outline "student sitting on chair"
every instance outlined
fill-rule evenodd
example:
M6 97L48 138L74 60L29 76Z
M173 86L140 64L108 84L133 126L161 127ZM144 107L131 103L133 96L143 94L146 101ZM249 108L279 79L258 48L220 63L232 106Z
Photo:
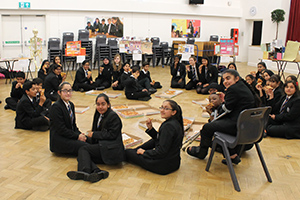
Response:
M66 77L66 75L65 74L62 78L61 74L61 70L62 70L61 66L57 65L58 64L53 64L51 68L52 70L47 76L45 79L44 83L45 91L45 96L51 100L55 102L58 98L59 97L57 92L60 84L65 81Z
M79 68L76 72L75 79L73 85L73 90L78 91L87 91L91 90L96 89L96 83L94 83L92 77L92 73L90 69L90 64L88 60L84 60L82 63L82 67Z
M272 114L270 116L267 128L267 135L273 137L277 137L289 139L300 139L300 114L299 109L300 111L300 106L299 89L295 81L287 81L284 85L284 91L285 95L277 103L272 100L274 96L273 92L271 90L268 94L270 97L268 105L272 106Z
M208 94L208 92L210 84L215 83L217 83L218 75L218 71L216 67L211 65L210 64L209 59L205 57L202 58L202 63L199 67L199 82L198 82L196 90L198 94Z
M113 65L113 69L112 74L113 78L112 85L113 90L122 90L125 88L121 85L120 80L121 76L123 73L123 68L120 54L116 54L114 58Z
M112 78L112 67L111 65L108 57L106 57L103 59L103 63L100 67L98 76L95 81L98 88L105 89L105 88L109 88L111 86Z
M109 172L99 169L96 164L104 164L115 165L122 162L125 158L125 154L124 147L122 139L122 122L118 115L111 109L111 105L109 99L107 95L102 93L97 96L96 101L96 110L94 116L92 131L88 132L88 136L93 142L93 144L84 146L79 149L77 161L78 161L78 171L69 171L67 174L68 177L73 180L81 180L88 181L93 183L106 178L109 176Z
M50 128L50 151L56 153L75 155L76 157L81 146L87 145L87 138L84 133L80 132L76 124L75 109L74 104L70 100L72 96L72 89L71 84L67 82L64 82L59 85L58 90L59 99L51 106L50 111L50 117L51 121Z
M6 109L10 109L14 111L16 111L17 104L19 100L20 100L25 92L23 88L23 84L28 81L25 78L25 73L23 72L19 72L16 74L16 78L17 80L12 82L12 87L10 95L11 97L6 98L5 100L7 105L3 108Z
M180 56L176 55L174 58L174 62L170 67L170 69L172 77L171 84L171 88L185 88L185 83L186 71L185 66L181 63L180 62Z
M148 89L148 91L152 92L153 88L155 89L159 89L162 88L160 82L155 81L151 79L149 68L149 63L147 62L143 62L142 66L142 70L140 72L140 76L138 78L140 84L144 87Z
M149 171L162 175L166 175L175 171L179 169L181 159L180 155L180 151L184 134L183 125L182 111L180 106L176 102L172 100L165 100L160 108L161 117L166 120L161 124L157 132L153 126L151 119L147 119L146 124L147 128L146 133L152 138L146 142L142 145L134 149L129 149L125 150L127 161L136 164Z
M125 94L127 98L127 99L131 99L147 101L151 99L150 95L152 94L147 90L148 89L142 87L139 83L137 79L140 74L138 67L133 67L132 70L132 75L124 81L125 89Z
M36 100L37 90L35 82L29 81L25 83L24 84L23 88L26 94L25 95L24 93L17 106L15 122L15 128L20 129L32 130L41 131L45 131L49 129L50 122L49 118L43 115L44 109L43 107L46 100L46 97L43 95L39 97L39 101L37 105Z

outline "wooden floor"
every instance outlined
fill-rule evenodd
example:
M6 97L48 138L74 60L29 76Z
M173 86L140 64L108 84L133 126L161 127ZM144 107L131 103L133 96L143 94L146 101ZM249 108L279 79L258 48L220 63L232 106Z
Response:
M210 172L205 171L207 159L203 160L195 159L182 152L182 160L180 169L174 173L166 176L156 175L141 168L124 162L122 165L116 166L98 165L102 169L110 172L109 178L93 184L87 182L70 180L66 175L68 171L77 169L77 161L75 157L59 157L49 152L49 132L39 132L20 130L14 130L14 124L15 112L3 109L5 104L4 100L10 94L11 84L5 84L5 80L0 80L0 98L2 102L0 109L0 199L106 199L177 199L204 199L217 200L234 199L289 200L300 199L300 145L299 140L290 140L271 138L265 138L261 143L261 148L274 183L268 183L262 168L255 149L245 153L240 164L234 167L241 189L240 193L234 190L227 167L221 163L222 155L218 153L214 157ZM95 107L95 97L74 91L72 101L77 105L86 105L92 108L83 114L76 114L78 127L84 132L90 130ZM197 105L192 103L192 100L204 98L208 96L199 95L194 91L185 91L180 95L174 98L183 108L183 116L192 117L199 121L204 122L208 120L201 117L202 109ZM122 119L123 125L123 131L141 137L145 142L148 138L143 129L138 126L138 122L145 118L135 118L133 119ZM170 82L169 67L162 68L158 67L154 68L150 67L153 80L160 80L163 88L158 91L163 91L169 88ZM256 69L238 62L238 69L243 77L249 72ZM138 102L126 100L123 91L121 96L111 100L112 105L121 103ZM163 100L152 95L152 99L148 102L150 106L159 107ZM95 78L97 73L94 69L93 75ZM160 115L153 116L159 119ZM70 76L66 79L71 81Z

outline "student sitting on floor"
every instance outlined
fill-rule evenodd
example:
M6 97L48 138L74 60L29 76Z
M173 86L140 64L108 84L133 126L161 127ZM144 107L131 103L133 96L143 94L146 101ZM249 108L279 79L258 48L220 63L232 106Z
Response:
M266 104L270 104L267 102L270 101L270 95L269 95L272 91L273 95L272 100L274 105L279 102L282 97L283 96L284 96L283 88L282 88L280 79L279 79L278 75L273 75L268 79L267 84L269 86L265 86L265 91L267 95ZM271 113L273 113L272 111Z
M140 77L139 75L138 79L140 83L141 85L148 89L148 91L153 92L151 91L153 88L156 89L162 88L161 83L153 80L153 82L150 75L149 67L149 63L147 62L143 62L142 66L142 70L140 72ZM141 83L145 83L143 84L141 84Z
M38 104L39 104L41 96L44 96L44 92L45 90L43 88L43 80L39 78L35 78L34 80L33 78L33 83L36 84L37 94L35 99L35 103ZM51 100L46 98L46 100L43 105L43 109L44 109L43 115L47 116L47 118L49 114L49 110L51 106L52 102Z
M45 79L44 83L45 91L45 96L51 100L55 102L58 98L59 97L57 92L58 90L59 85L66 79L66 75L65 74L62 78L61 74L61 70L62 70L61 66L57 65L58 64L53 64L51 68L52 70L47 76Z
M289 81L293 81L296 82L297 87L298 86L298 82L297 77L293 75L289 75L288 77L287 75L285 82Z
M109 88L111 86L112 78L112 67L111 65L108 57L106 57L103 59L103 63L100 67L98 76L95 81L98 88L105 89L105 88Z
M113 78L112 85L113 90L122 90L125 88L121 85L120 80L121 76L123 73L123 68L120 54L116 54L114 58L113 65L113 69L112 74Z
M72 96L72 89L71 84L67 82L64 82L59 85L58 90L59 99L51 106L50 111L50 117L51 121L50 128L50 151L56 153L75 155L76 157L81 146L87 145L87 138L84 133L80 132L76 124L75 109L74 104L70 100Z
M181 63L180 62L180 56L176 55L174 58L174 62L170 67L172 77L171 84L171 88L185 88L185 83L186 71L185 66Z
M263 62L259 62L257 65L257 70L258 70L255 76L256 80L261 79L263 81L263 85L265 84L265 80L263 74L263 70L266 70L267 68L266 64Z
M36 102L36 97L37 91L36 84L30 81L29 81L25 83L24 84L23 88L26 94L25 95L24 93L17 106L15 122L15 128L20 129L32 130L41 131L45 131L49 129L50 121L48 117L47 117L42 114L44 110L43 106L46 100L46 98L44 95L40 96L39 102L38 104L34 103Z
M294 81L287 81L284 85L284 91L285 95L281 99L280 101L276 102L272 101L273 97L273 92L269 92L270 100L268 105L272 106L272 114L270 116L267 128L267 135L273 137L277 137L291 139L300 139L300 111L299 113L300 107L299 89Z
M146 133L152 138L142 145L134 149L129 149L125 150L127 161L136 164L149 171L162 175L166 175L175 171L179 169L181 160L180 153L184 134L183 125L182 111L180 106L176 102L172 100L165 100L160 108L161 117L166 120L160 126L158 131L153 127L151 119L148 119L146 123L147 128Z
M38 78L42 79L43 81L43 83L45 79L49 72L50 64L51 63L47 60L44 60L41 65L41 67L39 71L38 72Z
M132 99L146 101L150 100L151 98L150 96L151 94L147 89L142 87L139 83L137 79L140 74L138 67L133 67L132 70L132 75L124 81L125 89L125 94L127 98L128 99Z
M96 89L96 83L94 83L92 77L92 73L90 69L90 64L88 60L84 60L82 63L82 67L79 68L76 72L75 79L73 85L73 90L78 91L87 91L91 90Z
M23 84L27 81L25 78L25 73L23 72L19 72L16 74L16 78L17 80L12 82L12 87L10 95L11 97L6 98L5 100L7 104L4 108L5 109L10 109L14 111L16 111L17 104L18 102L21 98L25 92L23 88Z
M200 87L200 82L199 84L200 79L199 68L199 64L196 62L197 60L195 56L191 56L189 59L189 64L191 65L187 65L186 68L188 74L188 78L191 80L186 84L185 89L188 90L189 90Z
M209 59L205 57L202 58L202 63L199 67L199 82L197 87L196 90L198 94L208 94L208 92L210 84L215 83L217 83L218 75L218 71L216 67L211 65L210 64Z
M122 88L122 91L125 87L125 85L124 84L127 79L131 76L131 72L130 69L131 71L130 65L129 63L125 63L123 66L123 72L120 78L120 80L118 84L119 85L118 87Z
M94 116L92 131L88 133L88 137L93 140L93 144L84 146L79 149L77 161L78 161L78 171L69 171L67 174L68 177L73 180L81 180L88 181L93 183L106 178L109 176L109 172L99 169L96 164L103 164L114 165L119 163L125 160L125 154L124 147L122 139L122 122L118 115L111 109L111 105L109 99L107 95L102 93L97 96L96 101L96 110Z
M222 90L220 85L217 84L219 83L214 82L210 84L208 89L208 93L211 94L213 94L217 92L221 92L224 90Z

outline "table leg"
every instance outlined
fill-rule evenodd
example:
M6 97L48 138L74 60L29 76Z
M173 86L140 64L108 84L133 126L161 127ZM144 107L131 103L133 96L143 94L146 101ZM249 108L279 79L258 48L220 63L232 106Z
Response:
M30 67L31 63L31 59L29 59L29 62L27 74L27 78L28 78L28 74L30 74L31 79L33 80L33 78Z

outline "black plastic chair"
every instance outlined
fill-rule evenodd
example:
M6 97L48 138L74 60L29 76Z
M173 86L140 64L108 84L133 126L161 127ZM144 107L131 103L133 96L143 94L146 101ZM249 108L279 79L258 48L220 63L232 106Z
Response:
M195 38L187 38L187 44L194 44L195 42Z
M94 69L98 61L98 70L100 65L100 60L101 60L105 57L110 57L110 51L109 46L108 46L106 41L107 39L106 35L98 35L96 38L95 52L94 59Z
M115 38L109 38L108 41L109 50L110 54L110 58L114 58L115 55L119 53L119 49L117 39Z
M222 146L223 153L225 156L227 164L231 177L234 187L236 191L240 191L240 187L233 168L229 153L228 148L233 148L238 145L255 144L256 149L262 165L267 178L270 183L272 180L265 162L259 145L258 143L262 140L264 131L267 123L269 114L271 110L271 107L258 107L260 108L247 109L241 112L238 118L237 125L237 134L238 135L234 136L219 132L215 132L214 137L212 148L208 162L205 170L209 171L212 160L217 144ZM243 151L243 148L240 150Z
M168 42L161 42L161 44L163 55L162 65L165 66L163 65L168 65L168 64L171 59L172 55L172 51L168 44ZM165 60L166 58L166 62Z
M210 41L214 41L218 42L219 36L217 35L211 35L210 38L209 42Z
M78 32L78 41L89 41L89 31L85 29L80 29Z

